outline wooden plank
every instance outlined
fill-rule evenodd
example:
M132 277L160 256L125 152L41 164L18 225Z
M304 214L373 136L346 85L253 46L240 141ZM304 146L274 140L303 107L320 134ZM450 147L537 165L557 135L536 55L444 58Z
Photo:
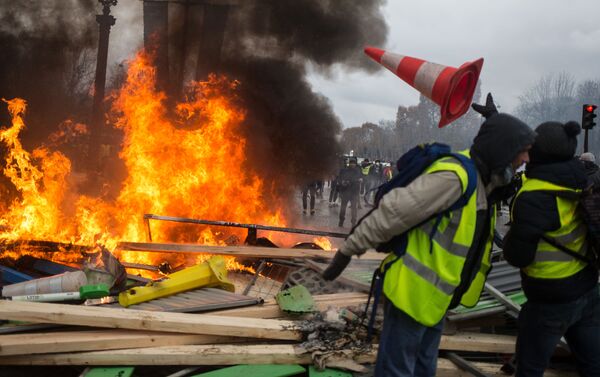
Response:
M470 351L479 352L498 353L511 354L515 352L516 336L475 333L468 333L466 332L453 335L443 335L440 344L440 349L458 351Z
M329 250L296 249L288 248L276 248L245 246L215 246L192 244L158 243L120 242L117 247L117 249L129 251L148 252L177 253L193 253L210 254L227 255L254 258L276 258L280 259L299 258L315 258L332 259L335 251ZM382 260L387 254L370 251L361 256L361 259L368 260Z
M17 334L9 334L0 336L0 356L54 353L89 351L165 346L184 345L217 344L242 342L249 341L249 339L223 336L188 334L163 333L146 331L124 330L111 330L66 331L43 333Z
M436 377L472 377L472 374L464 371L459 368L449 360L444 358L438 358ZM506 374L500 371L501 364L477 362L471 363L478 369L490 377L506 377ZM544 373L544 377L575 377L579 375L576 372L560 371L547 369Z
M89 351L176 345L184 345L216 343L233 343L235 338L239 341L247 341L243 338L238 338L218 336L165 333L142 331L114 330L100 330L88 331L71 331L44 333L0 335L0 355L4 356L9 355L35 354L82 351ZM262 306L247 308L225 310L215 313L223 316L240 317L275 318L287 315L280 310L274 299ZM321 311L331 307L345 307L354 302L359 303L366 303L366 295L359 293L344 293L340 294L318 295L313 297Z
M282 344L276 345L264 344L262 345L198 345L174 346L88 352L35 355L11 356L0 357L0 365L120 365L124 366L131 365L226 365L249 364L307 364L311 363L310 355L294 345Z
M290 315L280 310L275 300L268 300L262 305L239 308L229 309L212 312L209 314L214 315L237 317L268 318L280 318ZM319 295L313 296L316 305L316 309L320 311L324 311L331 307L339 308L357 306L361 304L365 304L368 298L366 294L362 293L344 293L340 294Z
M267 319L247 318L234 321L227 317L213 315L158 312L109 308L26 302L20 302L0 300L0 319L27 321L39 323L56 323L97 327L120 328L196 334L232 336L258 338L295 340L301 339L302 335L295 321Z
M0 355L12 355L83 351L150 347L154 346L193 345L213 343L230 343L237 338L200 335L196 335L135 331L96 330L98 331L72 331L26 334L10 334L0 336ZM441 337L440 350L446 350L512 354L514 350L516 338L511 336L468 333Z
M255 345L216 345L197 345L158 347L135 349L39 355L5 356L0 358L0 365L158 365L226 365L249 364L312 364L311 356L295 345L285 344L273 345L269 344ZM471 377L468 373L461 370L447 359L441 358L438 361L436 377ZM500 370L500 364L473 362L474 366L490 376L498 377L505 376ZM376 349L359 356L354 360L360 363L374 363L376 355ZM578 374L562 371L547 370L543 376L550 377L574 377Z

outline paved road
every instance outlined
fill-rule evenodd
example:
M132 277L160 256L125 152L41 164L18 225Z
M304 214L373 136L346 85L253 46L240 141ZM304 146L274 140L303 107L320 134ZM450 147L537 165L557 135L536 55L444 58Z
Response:
M315 215L306 214L302 214L302 202L300 192L295 199L295 205L294 212L298 214L295 218L291 219L290 227L306 229L312 229L340 233L345 233L349 232L351 228L350 219L350 206L346 212L346 219L343 227L338 227L340 206L339 207L340 200L338 199L336 207L329 207L328 201L330 189L326 187L324 190L323 199L316 199L315 204ZM358 218L362 217L371 207L366 207L362 200L362 209L358 209ZM340 246L342 239L331 239L333 247ZM310 237L305 240L309 241Z

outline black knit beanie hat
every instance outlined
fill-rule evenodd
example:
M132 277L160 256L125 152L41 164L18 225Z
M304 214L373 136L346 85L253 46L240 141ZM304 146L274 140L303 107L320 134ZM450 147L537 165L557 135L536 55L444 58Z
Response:
M541 124L535 129L537 137L529 153L531 163L549 163L565 161L572 159L575 155L577 144L577 136L581 131L580 125L574 121L570 121L564 124L559 122L549 121Z

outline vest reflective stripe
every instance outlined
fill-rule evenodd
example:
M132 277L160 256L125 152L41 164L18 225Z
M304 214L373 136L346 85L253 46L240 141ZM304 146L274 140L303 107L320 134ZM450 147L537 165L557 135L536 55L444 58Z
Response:
M441 291L449 295L453 293L456 288L456 286L448 283L444 281L431 269L420 262L409 254L406 254L403 258L404 265L411 270Z
M587 230L586 225L582 223L576 227L571 233L560 236L554 237L554 240L564 245L566 244L575 242L575 241L583 236L587 236Z
M559 279L571 276L585 268L586 263L558 249L542 239L538 243L535 257L533 263L523 269L524 273L530 277L548 279ZM578 201L568 198L556 196L556 203L561 226L557 230L546 232L545 236L554 240L569 249L584 255L588 249L588 245L586 241L587 229L578 210ZM580 194L581 190L572 189L541 180L529 178L525 180L521 189L518 193L515 202L523 192L542 191L561 191Z
M363 167L362 166L361 171L363 175L368 175L371 167L373 165L369 165L367 166Z
M442 217L431 242L430 237L431 231L436 223L437 217L432 218L426 223L409 231L406 254L399 259L392 253L381 265L389 267L385 274L383 290L387 298L398 308L425 326L433 326L443 318L461 281L462 273L468 252L475 236L477 216L477 193L485 189L478 184L477 189L469 199L467 205ZM466 171L457 160L446 158L435 162L426 170L425 174L441 171L450 171L455 173L461 181L463 193L467 186L468 180ZM483 263L463 298L468 295L465 302L471 306L478 301L489 267L489 260ZM484 253L484 259L489 259L489 252L491 248L491 241ZM468 152L462 152L468 158Z
M561 251L542 251L544 252L537 251L534 260L535 262L539 262L560 261L570 261L575 258Z
M437 231L434 235L433 240L450 253L460 257L466 257L470 247L465 245L459 244L454 242L455 237L459 227L462 216L462 211L458 211L458 214L453 213L449 223L445 229ZM429 222L424 224L422 228L427 234L431 234L434 224Z

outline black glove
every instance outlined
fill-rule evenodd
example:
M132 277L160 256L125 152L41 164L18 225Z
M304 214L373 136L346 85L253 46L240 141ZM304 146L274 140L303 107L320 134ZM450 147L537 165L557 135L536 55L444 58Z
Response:
M345 255L338 250L334 256L331 262L327 268L322 274L322 276L326 281L330 281L336 279L343 271L347 267L351 260L351 257Z
M473 103L471 106L477 112L481 114L487 119L493 115L498 113L497 109L493 101L493 97L492 96L489 92L486 98L486 103L485 105L481 105Z

